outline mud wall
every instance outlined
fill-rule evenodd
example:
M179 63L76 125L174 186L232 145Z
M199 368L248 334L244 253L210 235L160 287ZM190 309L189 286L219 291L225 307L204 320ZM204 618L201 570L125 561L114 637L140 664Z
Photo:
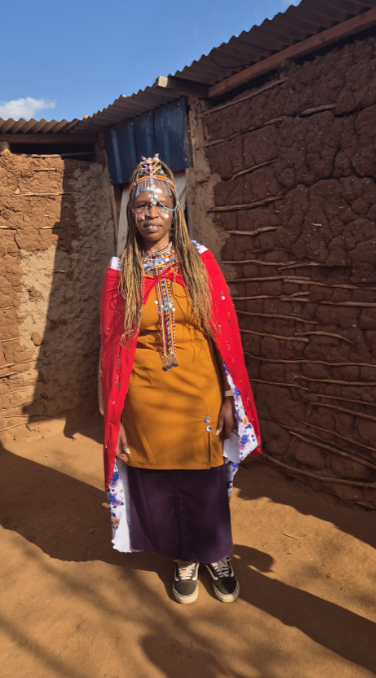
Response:
M99 164L51 156L46 158L13 155L7 150L0 154L0 332L6 359L0 370L0 439L40 436L70 424L76 428L89 413L97 410L97 369L99 357L99 307L100 291L105 268L114 251L114 233L107 171Z
M287 63L267 81L212 110L198 101L191 115L195 167L191 172L195 234L204 244L219 243L221 261L237 307L247 363L261 420L264 455L282 470L308 481L314 488L327 491L340 499L376 508L376 114L376 38L368 38L350 43L300 63Z

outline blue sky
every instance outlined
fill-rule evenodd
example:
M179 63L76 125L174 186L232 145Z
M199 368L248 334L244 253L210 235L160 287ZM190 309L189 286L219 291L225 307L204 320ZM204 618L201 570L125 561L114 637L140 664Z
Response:
M121 94L129 95L153 83L157 76L175 72L221 43L284 10L291 4L299 4L299 0L263 0L263 2L251 0L192 0L173 2L114 0L66 0L62 3L43 0L18 0L17 4L3 3L1 13L2 32L0 46L0 118L71 119L91 114L108 105Z

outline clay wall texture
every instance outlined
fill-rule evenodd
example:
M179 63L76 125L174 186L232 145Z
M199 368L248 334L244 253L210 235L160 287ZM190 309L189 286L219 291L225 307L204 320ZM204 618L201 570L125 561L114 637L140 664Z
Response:
M0 157L0 330L6 360L0 371L0 440L39 436L71 423L76 426L89 413L97 410L97 383L99 352L99 298L105 268L114 251L114 234L107 171L99 164L55 157L44 158L13 155L4 150ZM35 194L28 197L24 193Z
M227 236L221 252L223 267L238 310L246 358L261 421L264 452L286 472L300 471L299 477L345 501L376 507L376 112L376 39L372 37L342 45L302 63L286 63L270 80L271 87L257 94L256 87L232 100L240 102L200 116L199 105L196 110L204 131L203 145L196 153L205 153L209 171L217 179L204 200L211 228ZM248 235L235 235L229 231L246 231Z

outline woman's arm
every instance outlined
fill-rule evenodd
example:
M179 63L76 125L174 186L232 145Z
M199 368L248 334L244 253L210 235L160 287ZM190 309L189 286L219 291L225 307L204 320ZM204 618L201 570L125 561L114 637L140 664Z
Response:
M236 425L235 408L233 395L232 394L232 390L228 382L222 359L214 343L212 341L213 350L215 353L217 359L217 363L221 374L224 399L219 414L216 435L221 435L223 439L228 439Z
M231 387L228 382L227 377L223 363L222 359L217 348L215 347L214 346L216 354L218 365L221 373L223 390L224 395L227 392L232 391Z
M120 426L119 435L116 451L116 459L120 459L126 463L129 461L130 451L127 441L126 433L123 425L121 422Z

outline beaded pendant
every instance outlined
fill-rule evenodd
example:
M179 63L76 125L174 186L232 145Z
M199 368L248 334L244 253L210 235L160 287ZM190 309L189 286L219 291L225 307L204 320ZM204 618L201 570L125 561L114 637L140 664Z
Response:
M163 370L165 371L178 366L176 355L176 340L175 317L175 311L171 288L171 284L169 280L163 279L156 285L156 290L158 305L158 312L160 323L160 330L162 341L162 350Z
M156 285L156 303L158 306L159 326L160 328L163 369L165 371L178 366L176 354L176 340L175 311L172 293L171 282L163 277L158 277L168 268L176 262L176 255L171 243L168 247L160 251L144 257L144 267L145 273L153 274L154 277L159 279Z

